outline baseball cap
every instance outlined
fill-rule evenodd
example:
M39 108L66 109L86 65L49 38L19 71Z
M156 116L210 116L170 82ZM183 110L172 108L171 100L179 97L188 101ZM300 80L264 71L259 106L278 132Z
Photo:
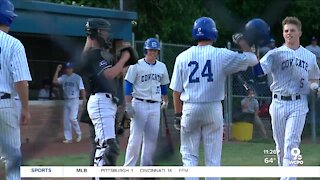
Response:
M73 68L73 64L71 62L67 62L65 65L65 68Z
M311 39L311 41L317 41L317 39L314 35Z
M276 41L272 38L271 37L270 42L274 42Z

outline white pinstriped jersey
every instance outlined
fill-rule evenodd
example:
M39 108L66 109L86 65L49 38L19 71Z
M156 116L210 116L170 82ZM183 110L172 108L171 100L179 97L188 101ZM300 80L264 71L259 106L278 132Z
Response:
M69 98L67 99L75 98L79 98L79 96L80 90L84 89L84 85L81 77L78 75L74 73L69 76L65 74L59 77L58 80L59 84L63 85L62 86L63 91L64 95L64 98Z
M133 91L132 95L134 98L147 99L145 100L161 101L161 85L166 85L170 83L169 77L166 65L158 60L155 64L148 64L145 60L144 58L139 60L137 64L133 65L130 66L127 73L125 77L125 81L126 80L133 84Z
M301 46L295 50L291 49L284 45L280 47L269 51L260 61L261 66L265 74L271 73L273 80L270 88L273 93L277 93L283 95L288 95L301 94L305 95L309 94L310 90L309 79L319 79L319 68L316 61L316 56L305 48Z
M24 81L31 81L32 79L30 74L26 56L24 47L22 43L17 39L6 33L0 30L0 93L8 93L14 96L16 95L14 84L15 82Z
M245 70L250 66L257 64L257 57L251 52L240 53L229 50L225 48L218 48L208 45L206 46L194 46L179 54L176 60L172 77L170 87L173 91L181 92L181 100L184 102L190 102L194 103L209 102L220 101L224 99L225 87L225 80L227 75L243 70Z

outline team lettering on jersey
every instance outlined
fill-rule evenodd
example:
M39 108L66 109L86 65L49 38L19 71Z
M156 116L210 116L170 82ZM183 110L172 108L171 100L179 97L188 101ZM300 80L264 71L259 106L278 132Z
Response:
M66 82L62 85L65 87L74 87L75 85L75 83L73 82Z
M298 67L300 67L302 68L306 71L308 71L308 63L301 59L297 58L292 58L290 59L285 60L282 62L282 66L281 69L284 70L288 68L293 66L294 65Z
M154 80L160 82L161 78L161 75L157 74L145 74L147 75L142 75L141 78L141 82L145 82L150 80Z

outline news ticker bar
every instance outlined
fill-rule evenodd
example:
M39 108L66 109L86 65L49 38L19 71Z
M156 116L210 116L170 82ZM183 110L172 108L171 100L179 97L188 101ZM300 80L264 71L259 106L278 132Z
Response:
M21 166L21 177L27 178L30 177L37 177L41 178L48 177L58 178L71 177L165 177L173 177L177 178L186 177L320 177L320 166L310 166L288 167L266 166L222 166L218 167L202 166L189 167L175 166L139 166L133 167L111 166L98 167L86 166Z

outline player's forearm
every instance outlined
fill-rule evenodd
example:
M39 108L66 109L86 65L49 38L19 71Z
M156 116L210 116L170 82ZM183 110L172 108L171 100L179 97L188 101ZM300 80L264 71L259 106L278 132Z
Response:
M180 99L181 93L179 92L174 91L173 94L173 99L174 109L175 113L181 113L182 111L182 101Z
M121 74L122 71L124 67L126 61L122 60L120 60L116 65L110 68L105 69L103 73L105 77L105 78L109 79L113 79Z
M317 79L311 79L309 80L310 84L312 83L315 83L319 84L319 80Z
M21 102L22 108L25 111L29 111L29 103L28 105L29 97L29 93L28 82L26 81L18 81L20 82L16 82L15 85L16 91L17 91Z
M126 95L125 98L126 103L131 103L133 97L131 96Z
M80 94L82 99L85 100L86 100L86 92L83 88L81 91L80 89Z
M168 97L167 95L163 95L162 98L163 101L167 103L169 102Z
M56 71L53 77L52 83L56 84L57 86L59 84L58 79L59 70L56 70Z

